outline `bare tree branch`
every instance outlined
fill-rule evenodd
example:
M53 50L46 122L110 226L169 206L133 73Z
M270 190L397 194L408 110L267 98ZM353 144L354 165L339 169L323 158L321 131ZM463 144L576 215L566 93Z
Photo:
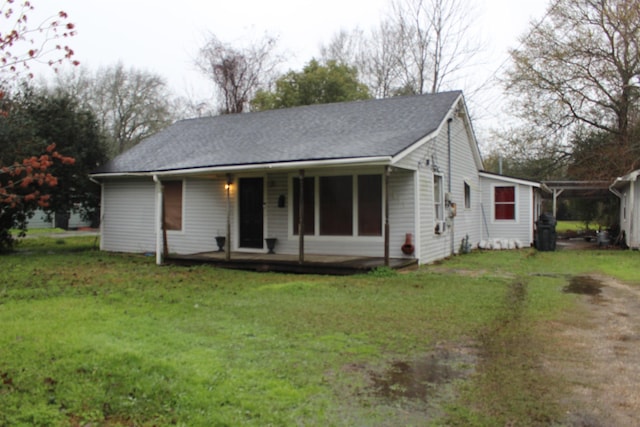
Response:
M266 36L244 48L230 45L219 40L214 34L210 34L208 42L200 49L200 54L196 61L197 68L212 81L220 93L220 112L224 114L242 113L250 108L250 102L259 89L266 89L273 80L278 66L283 60L281 56L275 54L277 40L270 36Z

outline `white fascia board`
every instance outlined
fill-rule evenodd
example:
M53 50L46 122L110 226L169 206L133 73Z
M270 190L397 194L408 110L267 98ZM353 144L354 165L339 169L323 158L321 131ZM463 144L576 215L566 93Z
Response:
M533 187L537 188L541 188L541 183L527 180L518 178L510 177L489 173L483 172L479 172L479 176L486 178L515 184L519 184Z
M355 166L378 166L389 165L393 159L389 156L380 156L376 157L350 158L313 161L304 161L273 163L223 166L196 168L178 169L163 171L135 172L113 173L104 173L90 174L91 178L99 179L101 178L134 177L163 176L212 174L219 173L226 173L248 171L283 170L317 168L342 167Z
M422 138L395 156L394 155L393 159L391 163L392 166L403 160L407 156L417 149L421 147L426 143L436 138L439 132L441 127L438 128L438 129Z
M638 177L640 174L640 170L636 170L624 176L616 178L614 182L609 186L610 190L613 188L619 188L623 187L629 183L632 182L637 181Z

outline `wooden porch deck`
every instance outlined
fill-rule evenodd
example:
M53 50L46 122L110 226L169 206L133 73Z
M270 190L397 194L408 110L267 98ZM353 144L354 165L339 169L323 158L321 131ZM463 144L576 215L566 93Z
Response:
M378 267L384 266L384 257L376 257L324 255L305 254L305 262L300 264L297 255L258 253L232 252L229 261L225 260L225 252L205 252L187 255L170 255L165 259L168 263L185 265L204 264L210 264L223 268L247 270L265 272L269 271L295 273L338 275L349 275L366 273ZM407 258L390 258L389 267L397 270L414 269L418 267L417 259Z

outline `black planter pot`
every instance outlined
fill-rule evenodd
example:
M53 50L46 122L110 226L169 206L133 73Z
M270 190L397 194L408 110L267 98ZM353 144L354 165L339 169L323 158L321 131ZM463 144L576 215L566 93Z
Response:
M225 236L217 236L215 237L218 248L218 252L223 252L225 248L226 238Z
M275 254L275 253L274 249L277 241L277 238L265 238L265 241L267 245L267 247L269 251L268 253L271 254Z

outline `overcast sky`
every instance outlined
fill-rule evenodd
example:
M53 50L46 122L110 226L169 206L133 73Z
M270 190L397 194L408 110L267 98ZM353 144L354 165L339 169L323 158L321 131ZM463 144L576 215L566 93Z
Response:
M371 28L381 20L390 0L185 0L174 1L160 0L57 0L53 2L38 0L33 2L39 14L54 14L61 10L66 11L77 29L77 36L68 41L80 62L92 69L121 62L127 67L131 66L153 72L164 77L173 91L180 96L207 96L211 86L194 68L193 62L209 31L215 34L223 41L243 40L249 34L259 36L266 32L279 38L279 47L289 53L290 60L285 69L299 69L314 56L318 56L319 46L328 42L335 33L342 29ZM548 0L515 1L511 0L468 0L470 5L474 5L478 35L485 43L486 48L477 58L482 64L474 73L475 84L484 82L506 61L508 48L518 46L517 37L525 31L530 21L540 19L544 13ZM471 111L477 118L476 128L485 129L487 121L494 121L491 103L500 95L494 95ZM468 82L460 82L456 89L464 89Z

